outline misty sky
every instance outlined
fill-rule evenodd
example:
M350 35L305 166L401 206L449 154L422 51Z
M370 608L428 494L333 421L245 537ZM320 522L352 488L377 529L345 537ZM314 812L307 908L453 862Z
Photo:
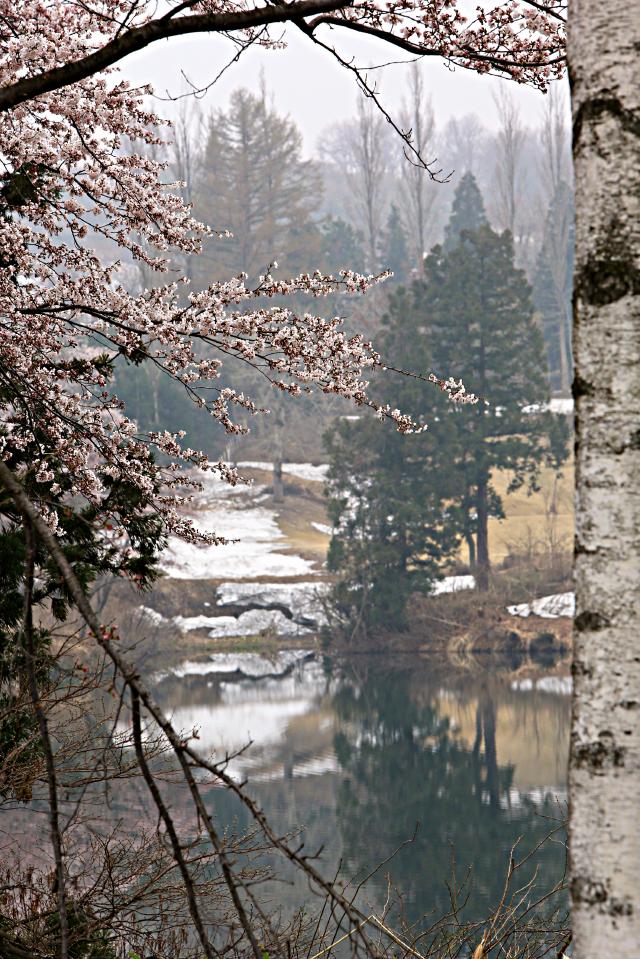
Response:
M302 130L306 154L314 153L323 130L333 122L353 116L358 93L354 78L325 51L317 47L292 27L284 34L288 49L269 51L252 47L230 67L200 102L204 111L226 106L231 91L240 86L258 90L262 74L279 112L290 114ZM231 42L218 36L198 36L161 41L127 59L123 65L123 74L136 83L151 82L159 96L180 94L186 87L181 70L198 86L209 84L234 55L235 49ZM440 59L428 58L422 62L426 88L431 92L437 122L440 127L452 116L460 117L470 112L477 114L486 126L495 127L498 117L492 94L502 83L514 90L528 125L536 126L543 107L544 95L505 80L483 76L462 69L450 70ZM342 55L354 55L359 66L366 66L400 60L404 54L375 40L325 28L323 38L338 45ZM377 78L384 102L390 112L398 113L405 92L409 68L406 60L369 73ZM157 101L157 111L169 117L175 114L177 103Z

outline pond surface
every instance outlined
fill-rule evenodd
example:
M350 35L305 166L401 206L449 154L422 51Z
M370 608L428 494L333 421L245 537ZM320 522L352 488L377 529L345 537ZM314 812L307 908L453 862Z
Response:
M441 915L449 909L448 881L470 879L467 912L477 918L500 899L511 846L520 838L519 855L536 846L565 814L570 682L562 673L501 673L494 669L456 670L440 662L386 655L333 658L292 651L269 660L254 654L214 656L204 662L187 662L157 681L156 695L179 729L198 727L202 750L220 757L252 744L229 764L233 775L244 779L274 825L282 831L300 828L308 851L323 847L321 863L326 876L339 868L345 879L364 876L402 846L367 886L366 901L375 909L385 897L387 874L402 893L408 916L416 918L432 910ZM536 856L540 888L549 887L563 874L565 852L561 835L543 845ZM214 803L218 819L242 829L244 812L220 789ZM297 905L306 891L294 882L279 894L284 904Z

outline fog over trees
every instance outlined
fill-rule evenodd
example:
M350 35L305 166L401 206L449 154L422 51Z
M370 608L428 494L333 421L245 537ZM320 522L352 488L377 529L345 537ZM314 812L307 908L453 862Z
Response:
M571 379L571 284L573 253L573 197L567 91L564 83L556 83L536 116L523 116L510 92L504 92L498 103L499 127L491 131L473 113L439 127L436 107L416 63L408 72L402 124L413 131L416 147L443 172L436 183L406 159L402 143L371 100L355 97L353 118L328 128L316 144L304 144L294 119L280 114L265 81L257 94L238 88L226 106L206 115L200 108L180 114L177 143L170 152L171 173L187 181L186 196L194 205L194 212L214 230L227 229L233 236L208 240L202 255L189 266L195 286L202 288L213 279L245 271L253 281L275 260L281 273L319 268L333 273L346 266L372 272L390 269L394 275L362 304L349 304L349 326L377 335L391 290L421 277L424 259L438 242L446 244L456 192L466 174L472 174L481 194L488 224L499 233L507 229L511 235L516 266L523 270L532 291L536 323L544 339L542 371L551 392L568 396ZM154 412L162 407L164 422L173 426L198 422L199 444L204 443L212 456L222 455L229 441L213 424L202 426L185 397L167 380L160 384L154 371L129 371L120 388L135 413L145 421L151 399ZM335 404L307 405L274 415L272 423L287 420L281 455L295 461L302 447L322 456L322 429L309 429L310 422L327 424L342 410ZM271 444L270 425L252 422L252 435L242 440L245 456L263 457ZM259 392L266 406L274 399L249 370L245 372L245 386Z
M637 958L640 929L637 805L640 788L638 601L640 594L640 397L638 59L640 20L629 0L516 0L474 9L457 0L302 0L264 5L223 0L0 0L0 848L0 959L340 959L490 959ZM215 35L229 46L229 68L254 45L278 55L285 27L328 55L354 81L354 113L304 148L295 119L281 114L264 81L204 114L193 87L172 131L154 112L150 89L123 81L118 64L150 46L170 51L176 36ZM493 564L488 531L512 491L535 493L545 467L554 476L549 516L568 451L568 416L554 412L570 390L576 406L574 591L561 570L562 593L540 597L535 562L519 578ZM329 775L343 856L328 873L298 827L292 743L278 771L287 816L273 822L260 805L279 757L269 750L285 716L330 749L313 753L314 775ZM479 75L495 73L548 94L538 117L523 116L507 85L495 100L500 123L493 131L472 115L443 124L419 72L424 56ZM513 715L521 749L542 744L537 718L547 712L546 738L565 745L571 694L568 847L561 800L566 769L516 784L518 765L498 729L498 703L513 704L535 691ZM376 40L390 57L408 56L405 105L397 117L386 110L375 81L348 50L355 33ZM454 822L471 855L482 857L480 912L461 901L454 863L448 895L421 875L442 865ZM262 697L263 767L243 773L245 706ZM304 648L279 647L273 628L238 630L243 616L273 612ZM272 484L252 487L236 469L240 444L273 468ZM301 484L326 476L325 501L303 484L286 517L285 467L298 452ZM197 698L225 703L224 724L202 737ZM392 882L398 854L412 844L425 860L407 870L407 895ZM430 820L429 842L405 834L419 807ZM562 81L567 65L571 82L572 168ZM442 669L466 658L464 691ZM572 634L571 676L553 669ZM479 666L475 638L502 640ZM390 862L389 876L369 903L368 883ZM539 712L538 693L568 698ZM243 529L250 551L232 554ZM224 571L206 564L223 549ZM220 651L219 638L248 643ZM316 531L325 545L310 559ZM551 556L542 575L559 575Z

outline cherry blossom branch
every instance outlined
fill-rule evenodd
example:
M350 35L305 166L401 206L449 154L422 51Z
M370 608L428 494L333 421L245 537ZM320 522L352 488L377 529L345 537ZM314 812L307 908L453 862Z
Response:
M89 55L33 76L25 77L0 89L0 113L9 110L24 102L73 84L78 83L112 66L132 54L159 40L199 33L225 33L259 27L342 8L348 5L348 0L298 0L283 7L256 7L252 9L174 17L175 11L171 11L171 17L165 16L118 34L113 40Z

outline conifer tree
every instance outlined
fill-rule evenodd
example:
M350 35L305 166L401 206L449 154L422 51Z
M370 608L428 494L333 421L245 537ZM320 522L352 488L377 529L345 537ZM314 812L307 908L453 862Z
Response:
M548 392L542 336L535 322L530 288L522 271L514 267L511 235L497 235L484 221L483 200L472 176L466 175L458 188L447 236L451 250L436 247L425 261L424 275L407 290L401 288L390 297L383 348L391 366L440 375L456 374L486 401L473 406L458 406L435 394L422 380L402 378L389 398L417 418L426 417L430 430L418 435L392 436L371 421L341 424L327 442L332 461L329 479L330 509L335 531L329 554L329 568L340 575L335 592L337 609L360 625L406 625L406 603L412 591L428 592L464 535L479 589L487 589L490 571L488 519L504 516L502 502L492 482L496 471L510 470L510 491L524 485L534 490L544 460L559 464L565 455L566 433L560 421L544 410ZM467 223L481 223L473 232L464 228Z
M202 286L219 276L246 272L253 283L275 258L281 268L293 274L311 269L319 260L320 238L314 217L322 195L321 179L314 162L302 160L302 138L294 122L280 115L267 103L264 95L256 95L240 88L232 94L228 111L220 110L211 115L202 165L203 172L195 193L195 202L199 215L215 230L227 229L234 235L223 240L215 239L209 244L201 261Z
M454 249L459 244L462 231L475 231L488 223L485 211L483 199L475 178L471 172L466 172L462 177L455 193L450 218L445 229L443 249L447 253Z
M381 256L381 268L391 270L393 274L393 279L397 284L406 281L409 258L406 233L398 208L394 202L391 207L383 237L383 242Z
M407 601L413 592L428 593L441 574L443 561L454 556L458 543L458 526L455 513L444 506L447 484L440 450L428 434L402 436L383 427L369 416L362 423L343 422L325 438L331 462L328 483L330 517L334 528L327 563L329 570L339 575L330 601L340 629L346 629L358 639L378 628L402 630L407 627ZM414 392L426 392L422 383Z
M356 229L342 218L329 215L321 224L321 258L324 268L327 272L336 274L343 268L345 263L350 264L350 268L356 270L364 270L364 239L361 231Z
M488 517L502 515L502 504L491 482L495 470L511 470L510 491L527 484L535 490L541 464L546 459L558 462L564 455L563 429L544 408L548 398L543 340L534 320L531 292L523 272L515 268L512 239L508 231L498 236L486 223L473 231L465 230L463 223L478 221L482 200L470 174L460 184L446 238L450 249L436 247L425 261L424 279L413 287L415 322L423 323L429 346L424 359L435 367L435 372L454 372L487 401L470 410L443 409L445 432L443 439L452 447L452 465L465 473L465 492L460 505L467 535L473 522L478 586L487 588L490 566L488 536Z

